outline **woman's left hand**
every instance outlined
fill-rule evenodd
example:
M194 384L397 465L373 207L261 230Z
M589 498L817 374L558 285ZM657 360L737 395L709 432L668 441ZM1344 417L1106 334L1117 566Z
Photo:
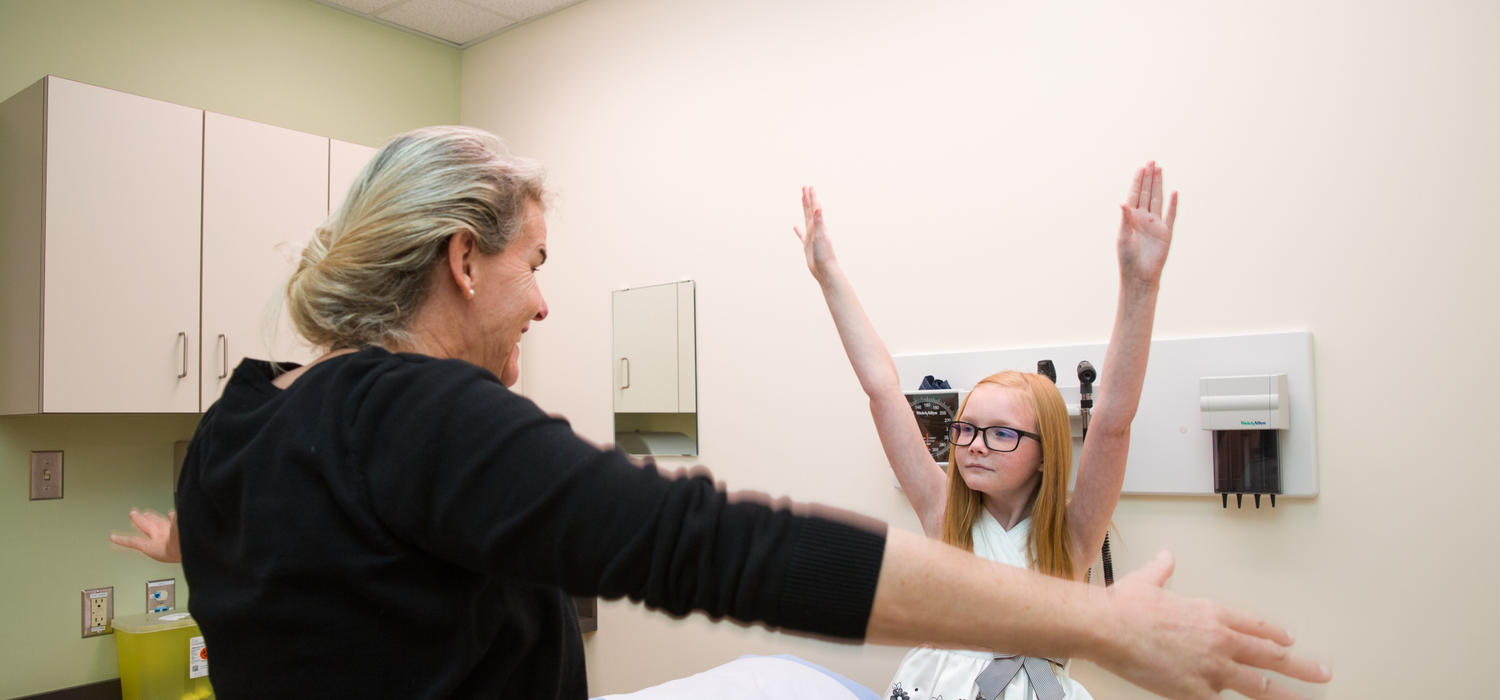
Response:
M1170 246L1177 207L1178 193L1172 192L1165 218L1162 217L1163 192L1162 169L1153 161L1137 171L1125 203L1121 205L1121 221L1117 245L1122 282L1136 282L1154 285L1158 283Z
M180 563L182 559L179 544L176 513L172 510L166 517L151 511L142 512L132 508L128 516L142 535L134 536L111 533L110 539L114 544L134 549L157 561L165 563Z

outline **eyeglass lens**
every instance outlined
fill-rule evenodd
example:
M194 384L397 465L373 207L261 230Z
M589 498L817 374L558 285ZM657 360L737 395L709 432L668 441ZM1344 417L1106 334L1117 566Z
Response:
M984 441L986 446L993 450L1000 451L1009 451L1015 449L1019 442L1020 435L1016 430L1000 426L991 426L984 430L985 434ZM966 446L972 443L975 437L976 426L961 422L950 423L950 441L957 446Z

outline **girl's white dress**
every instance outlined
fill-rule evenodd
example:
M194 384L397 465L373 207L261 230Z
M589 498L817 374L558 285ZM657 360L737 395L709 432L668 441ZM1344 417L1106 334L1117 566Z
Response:
M978 694L976 679L995 657L991 652L983 651L941 649L923 646L913 649L906 655L886 691L889 700L975 700ZM1027 547L1031 524L1029 515L1008 532L984 509L972 530L974 553L983 558L1022 568L1030 568L1030 559ZM1034 697L1026 672L1019 672L1009 683L1000 697L984 700L1028 700ZM1052 669L1068 700L1092 700L1092 696L1077 682L1068 677L1066 667L1053 664Z

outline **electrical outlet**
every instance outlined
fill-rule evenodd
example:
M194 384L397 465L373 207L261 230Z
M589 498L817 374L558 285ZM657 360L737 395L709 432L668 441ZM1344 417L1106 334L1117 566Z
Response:
M113 599L114 590L112 586L81 590L82 604L82 637L86 638L108 634L111 630L110 624L114 614Z
M31 451L30 456L30 500L63 499L63 451Z
M161 613L171 611L175 606L175 579L164 579L162 580L148 581L146 585L146 609L148 613Z

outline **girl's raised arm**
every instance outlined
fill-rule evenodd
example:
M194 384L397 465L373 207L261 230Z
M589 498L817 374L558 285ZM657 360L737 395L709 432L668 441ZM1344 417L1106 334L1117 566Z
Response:
M806 230L793 227L803 245L808 268L820 286L849 360L870 403L870 409L884 451L889 463L929 537L939 536L946 495L946 475L932 458L898 381L896 369L888 351L864 311L851 285L837 262L815 191L810 186L802 189L802 201Z
M1177 193L1173 192L1164 219L1162 215L1163 195L1162 169L1153 162L1138 170L1122 208L1117 245L1120 274L1120 288L1115 319L1100 378L1101 386L1082 451L1074 494L1068 509L1074 552L1086 558L1099 549L1121 493L1130 439L1130 427L1138 407L1148 356L1161 274L1171 242L1177 207Z

